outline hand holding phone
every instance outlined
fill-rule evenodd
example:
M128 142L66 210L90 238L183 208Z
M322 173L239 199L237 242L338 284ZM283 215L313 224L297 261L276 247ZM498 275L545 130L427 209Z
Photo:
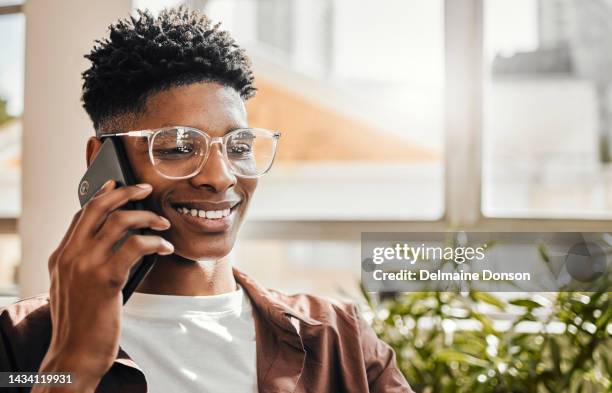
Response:
M112 365L118 353L122 302L122 289L127 281L131 269L143 256L156 253L163 255L171 254L174 250L172 245L160 236L134 234L130 236L117 248L116 243L123 238L128 230L147 228L159 231L168 229L170 224L166 219L150 211L117 209L127 203L141 201L152 192L151 185L135 185L116 188L116 183L110 180L75 215L61 243L51 256L48 265L51 278L50 299L50 313L53 333L49 347L39 371L72 371L79 376L79 391L86 391L88 387L95 386Z
M85 205L100 188L109 180L114 180L118 187L133 185L136 181L128 161L121 139L116 137L112 137L105 140L93 161L79 183L78 195L81 206ZM122 288L123 298L123 304L127 302L131 295L153 266L156 259L156 254L144 256L135 262L130 270L128 277ZM131 235L147 235L152 233L146 227L141 229L130 227L116 243L113 247L113 251L117 250ZM139 201L129 201L115 209L140 211L145 210L144 205Z
M53 335L47 352L41 364L40 371L71 371L78 375L77 391L93 391L102 377L113 364L119 347L121 308L153 265L156 254L164 255L171 254L174 250L172 245L153 231L167 230L170 226L170 221L152 212L143 209L142 201L153 191L149 184L135 184L120 139L110 138L105 141L79 184L79 198L82 208L75 215L61 243L51 256L48 265L51 279L50 298L50 310Z

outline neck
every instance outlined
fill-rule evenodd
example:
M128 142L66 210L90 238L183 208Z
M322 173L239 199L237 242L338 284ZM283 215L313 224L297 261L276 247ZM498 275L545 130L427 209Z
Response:
M193 261L174 254L166 256L158 256L156 263L136 291L141 293L186 296L214 295L231 292L236 289L236 282L233 275L231 262L227 256L217 260Z

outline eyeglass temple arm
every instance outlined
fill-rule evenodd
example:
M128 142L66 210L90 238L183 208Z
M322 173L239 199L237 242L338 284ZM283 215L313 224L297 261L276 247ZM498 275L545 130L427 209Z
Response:
M100 135L99 138L107 137L122 136L143 137L147 137L150 133L150 130L141 130L139 131L131 131L122 133L118 133L104 134Z

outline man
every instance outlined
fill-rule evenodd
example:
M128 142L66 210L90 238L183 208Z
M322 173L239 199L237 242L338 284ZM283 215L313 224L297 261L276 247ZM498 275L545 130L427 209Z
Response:
M234 244L259 178L271 167L279 133L248 127L244 101L255 94L249 60L229 35L198 12L180 8L163 11L157 18L146 12L112 25L109 38L99 41L87 57L93 64L84 74L83 101L97 134L88 141L86 155L89 166L106 138L121 138L131 167L140 184L119 188L111 180L76 214L60 244L49 259L51 286L49 294L28 298L3 309L0 315L0 364L2 371L72 372L72 386L35 386L31 392L369 392L411 392L396 364L393 349L378 339L351 304L341 304L304 294L291 296L263 288L229 263L228 256ZM121 294L130 268L142 255L159 254L156 264L124 307ZM155 234L133 235L117 249L112 248L130 229L149 228ZM143 201L147 210L117 210L128 201Z

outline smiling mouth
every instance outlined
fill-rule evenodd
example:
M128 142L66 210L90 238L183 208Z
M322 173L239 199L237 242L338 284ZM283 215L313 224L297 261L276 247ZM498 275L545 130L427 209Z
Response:
M219 220L227 217L232 214L235 210L242 202L239 202L232 205L228 204L225 208L210 209L210 208L206 210L190 204L173 204L172 208L180 214L188 216L211 220Z

